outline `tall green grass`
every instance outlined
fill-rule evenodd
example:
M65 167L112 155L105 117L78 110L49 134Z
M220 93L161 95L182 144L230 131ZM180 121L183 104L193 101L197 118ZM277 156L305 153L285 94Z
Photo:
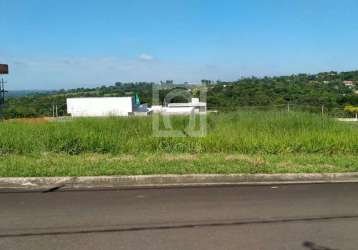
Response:
M0 154L21 154L55 152L53 153L65 153L75 155L83 153L102 153L123 154L150 153L233 153L266 153L270 154L281 153L348 153L353 154L358 153L358 126L337 122L327 117L306 113L290 112L241 112L213 115L207 117L208 132L207 136L199 138L188 137L184 138L161 138L152 136L152 117L108 118L95 118L77 119L39 124L27 124L16 122L0 122ZM182 117L173 118L174 129L184 130L188 121Z

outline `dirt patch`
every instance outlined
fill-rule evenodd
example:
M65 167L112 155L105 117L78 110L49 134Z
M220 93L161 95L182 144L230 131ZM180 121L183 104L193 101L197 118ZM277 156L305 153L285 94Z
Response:
M10 119L6 121L8 122L12 122L28 124L40 124L47 123L51 121L55 120L55 118L49 117L41 117L39 118L22 118Z

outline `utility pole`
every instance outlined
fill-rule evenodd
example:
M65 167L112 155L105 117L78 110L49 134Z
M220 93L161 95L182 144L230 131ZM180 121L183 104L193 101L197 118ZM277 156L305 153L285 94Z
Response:
M5 95L7 91L6 92L4 86L5 82L4 79L1 79L0 84L0 119L4 118L3 117L3 113L2 111L5 105Z
M56 117L58 117L58 106L56 104Z
M8 92L5 89L4 84L5 86L5 82L3 78L1 78L0 83L0 118L2 118L3 114L2 115L2 110L5 104L5 94ZM9 73L8 66L9 65L4 64L0 64L0 75L7 74Z
M1 106L5 104L5 93L8 91L5 91L4 84L5 86L5 82L4 79L1 79L0 82L0 104Z
M287 108L288 112L290 112L290 104L289 102Z
M322 116L324 116L324 113L325 109L324 105L322 105L321 112L322 112Z

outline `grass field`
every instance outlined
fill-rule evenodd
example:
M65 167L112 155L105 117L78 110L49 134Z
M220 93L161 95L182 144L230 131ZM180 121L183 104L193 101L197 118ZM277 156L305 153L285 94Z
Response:
M358 126L353 123L341 123L327 117L306 113L290 112L239 112L208 116L208 133L206 137L164 138L154 137L152 131L152 119L148 117L62 120L36 123L17 121L0 122L0 176L59 176L135 174L196 173L265 173L288 172L345 172L358 171ZM173 127L180 130L185 130L188 120L182 117L174 117Z

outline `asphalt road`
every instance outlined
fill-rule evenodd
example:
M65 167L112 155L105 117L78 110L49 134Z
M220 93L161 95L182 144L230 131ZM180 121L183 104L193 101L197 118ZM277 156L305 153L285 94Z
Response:
M338 249L343 250L358 249L358 184L317 184L309 185L261 186L189 188L125 190L109 191L85 191L38 193L16 193L4 192L0 193L0 249L32 249L37 250L46 249L74 249L78 250L103 249L151 249L155 250L182 249L208 250L229 249L271 249L275 250L288 249L329 250Z

